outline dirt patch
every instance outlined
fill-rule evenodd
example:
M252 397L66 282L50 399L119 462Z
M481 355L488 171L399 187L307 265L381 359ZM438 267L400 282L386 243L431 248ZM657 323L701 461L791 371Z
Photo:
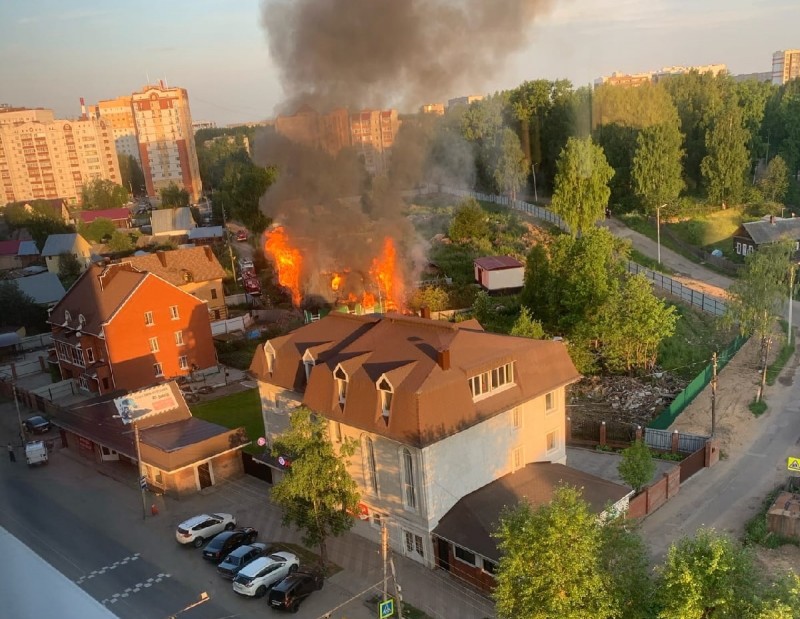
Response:
M749 441L759 421L748 408L756 395L760 381L759 362L759 353L760 343L757 337L753 337L742 347L725 368L719 372L716 402L716 435L720 442L720 450L729 456L740 452ZM669 429L693 434L711 435L711 388L709 384L679 416ZM770 364L777 355L778 346L773 346L770 352ZM767 402L772 388L767 385L764 396Z
M797 573L800 562L800 547L793 545L785 545L774 549L770 549L758 547L755 551L755 556L757 564L761 566L772 578L777 578L791 572Z
M728 299L728 292L723 288L680 274L675 274L671 276L673 280L677 281L684 285L697 291L722 300Z

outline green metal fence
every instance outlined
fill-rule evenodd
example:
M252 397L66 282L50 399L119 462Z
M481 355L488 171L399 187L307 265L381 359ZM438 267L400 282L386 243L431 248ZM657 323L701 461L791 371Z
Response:
M673 423L678 416L711 381L713 372L711 364L708 364L673 401L670 406L663 410L648 426L649 428L666 429ZM738 336L735 340L725 349L718 354L718 371L722 369L749 338Z

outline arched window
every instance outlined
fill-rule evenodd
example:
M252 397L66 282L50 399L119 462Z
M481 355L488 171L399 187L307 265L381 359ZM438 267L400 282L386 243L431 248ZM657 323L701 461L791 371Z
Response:
M85 324L86 320L83 314L79 314L79 318L78 316L80 326L83 327Z
M334 377L336 380L338 393L339 403L343 405L346 400L348 379L347 375L341 366L342 365L338 365L334 373Z
M276 357L275 351L274 350L269 342L267 342L264 347L264 350L267 364L267 368L270 374L274 372Z
M305 374L306 383L307 385L310 379L310 375L315 364L315 360L310 351L306 351L303 357L303 361Z
M71 320L71 315L69 311L67 310L64 311L65 322L70 322Z
M408 448L401 449L401 466L403 478L403 499L404 505L407 509L416 510L417 506L415 475L414 457Z
M378 495L378 483L374 444L373 440L369 436L365 436L363 443L363 458L364 476L367 488L375 495Z

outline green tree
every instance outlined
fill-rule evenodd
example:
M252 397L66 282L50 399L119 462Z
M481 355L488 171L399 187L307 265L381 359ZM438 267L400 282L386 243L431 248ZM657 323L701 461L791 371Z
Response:
M48 236L52 234L68 233L76 231L74 227L67 224L62 220L51 216L34 213L24 223L22 227L26 228L40 251L42 250Z
M729 326L738 325L740 333L745 336L757 336L761 342L762 380L762 389L759 390L757 399L760 400L766 373L767 349L771 340L771 335L775 318L789 294L789 275L793 267L794 241L785 240L760 247L758 251L747 255L744 268L728 290L729 297L722 323Z
M98 218L87 224L79 224L78 231L85 239L99 243L110 237L117 230L114 224L110 219L104 218Z
M293 410L290 419L290 428L276 439L272 449L273 456L289 456L291 463L284 476L272 489L271 500L283 509L283 526L293 525L301 531L303 544L319 548L321 566L325 566L327 562L327 539L332 536L336 537L348 531L353 525L359 499L356 482L351 478L347 470L348 459L355 453L356 442L350 439L345 440L339 445L338 454L328 436L327 423L324 418L315 416L309 409L303 407Z
M651 212L662 204L674 202L685 186L682 176L682 160L684 153L681 147L683 138L676 124L657 124L642 130L637 137L635 154L633 160L632 177L635 191L647 211Z
M69 252L63 252L59 254L59 271L58 276L65 289L69 289L78 278L82 272L82 268L76 256Z
M21 291L13 281L1 281L0 286L0 325L8 327L25 327L29 334L34 333L49 332L49 328L46 323L47 317L46 309L37 305L32 298Z
M700 529L692 538L684 537L670 547L665 563L659 568L660 577L658 585L662 609L658 615L658 619L738 619L747 615L759 583L750 553L728 537L709 529Z
M120 185L109 180L99 178L88 182L82 189L82 208L87 209L101 210L117 208L122 206L128 201L129 197L128 191Z
M128 252L134 249L134 244L130 234L116 229L111 235L106 245L111 252L118 253Z
M597 310L597 330L594 334L601 342L600 350L604 364L612 372L652 371L656 361L658 349L662 341L674 334L679 316L675 307L669 305L654 295L649 281L643 275L627 276L621 287L615 288L602 305Z
M452 240L462 243L488 238L489 234L489 230L488 215L474 198L468 198L459 205L456 210L448 231L448 235Z
M750 164L750 157L747 147L749 135L743 124L741 109L733 102L727 102L724 107L714 119L712 126L706 131L706 149L708 154L702 160L701 169L709 199L712 203L720 204L728 202L737 203L742 199L745 185L745 177Z
M493 172L493 176L498 192L509 196L512 200L516 198L517 192L524 183L527 176L528 166L520 146L520 141L512 129L506 128L501 132L496 149L495 165Z
M480 290L476 295L473 302L472 309L476 319L482 324L488 321L493 313L494 305L491 300L491 298L485 290Z
M610 592L614 600L614 605L618 610L616 619L651 619L655 616L654 583L650 576L650 559L648 550L642 538L636 531L631 529L623 514L608 520L601 528L600 563L607 577Z
M136 158L130 155L119 155L118 160L120 169L121 181L122 187L126 188L131 191L132 195L145 195L146 189L144 174Z
M532 318L531 313L528 307L522 306L520 310L520 315L516 320L509 334L513 336L525 337L533 339L545 339L545 333L541 322Z
M601 564L602 536L596 515L590 511L579 490L568 487L561 487L555 490L552 502L535 509L525 501L503 513L495 534L501 554L496 576L496 587L493 593L498 616L502 619L553 619L602 619L617 616L614 600Z
M656 464L650 450L643 440L640 439L633 442L631 446L623 450L621 459L618 465L618 471L620 476L628 485L632 487L637 494L651 481L656 469Z
M447 307L449 296L447 291L437 286L425 286L414 291L408 301L408 307L417 312L426 306L431 312L435 312L443 310Z
M603 218L610 194L608 183L613 176L614 172L607 162L602 149L594 144L590 138L580 139L570 137L558 160L555 187L552 199L552 210L560 216L569 227L572 235L578 235L594 227L595 223Z
M190 199L189 193L186 189L179 187L174 183L170 183L170 185L160 190L161 202L161 208L174 208L185 207L189 205Z
M763 176L759 181L759 186L767 199L772 202L781 202L784 198L789 186L788 166L780 155L776 155L770 161Z

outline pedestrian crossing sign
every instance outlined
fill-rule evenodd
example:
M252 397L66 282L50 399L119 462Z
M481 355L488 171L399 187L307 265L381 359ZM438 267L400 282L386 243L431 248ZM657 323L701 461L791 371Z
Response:
M787 469L793 472L800 473L800 457L787 457Z
M394 598L390 598L379 603L379 619L386 619L391 617L395 615L394 608Z

